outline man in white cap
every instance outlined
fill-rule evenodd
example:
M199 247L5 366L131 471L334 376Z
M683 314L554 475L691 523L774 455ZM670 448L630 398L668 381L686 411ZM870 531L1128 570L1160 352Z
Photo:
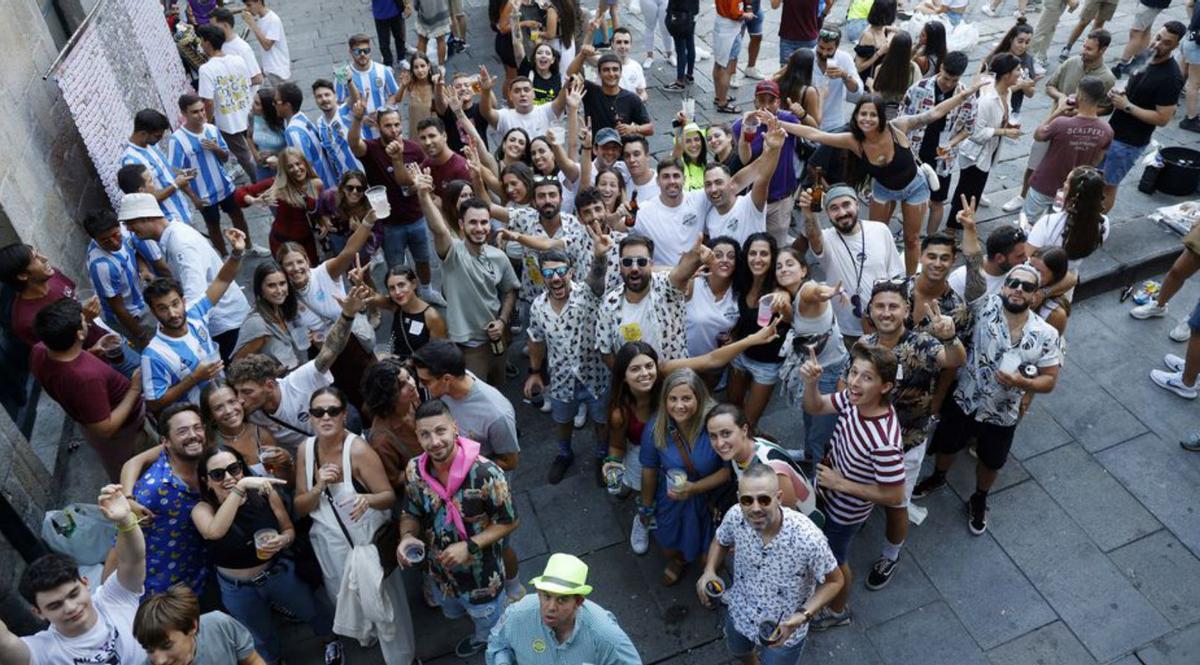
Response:
M142 240L157 240L172 274L183 288L183 299L189 306L198 302L216 279L223 261L206 238L188 224L171 224L163 215L153 195L142 193L125 194L121 202L118 217L132 233ZM250 307L241 288L229 288L213 305L209 320L209 331L220 349L221 358L228 359L231 355L237 340L238 330L250 313Z
M612 613L585 598L593 589L586 582L588 567L582 560L569 554L557 553L550 556L542 576L529 581L537 590L537 596L527 596L508 607L490 634L486 655L486 665L534 665L558 663L590 663L594 665L640 665L642 661L630 639L620 627Z

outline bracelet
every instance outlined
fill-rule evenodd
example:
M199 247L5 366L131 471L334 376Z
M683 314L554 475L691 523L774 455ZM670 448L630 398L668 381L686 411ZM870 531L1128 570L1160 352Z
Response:
M347 316L344 312L341 314L341 318L349 322L353 322L356 318L353 316Z
M230 258L240 261L244 256L244 251L234 251L230 253Z
M611 455L607 455L602 459L603 463L619 463L623 464L623 459L616 456L609 454Z
M645 506L647 505L639 505L637 509L639 515L646 516L651 516L654 514L655 510L653 505Z
M242 489L235 485L231 490L232 493L236 494L240 497L246 497L246 492Z
M119 535L120 534L127 533L140 529L140 524L136 518L132 519L128 525L118 525L117 531Z

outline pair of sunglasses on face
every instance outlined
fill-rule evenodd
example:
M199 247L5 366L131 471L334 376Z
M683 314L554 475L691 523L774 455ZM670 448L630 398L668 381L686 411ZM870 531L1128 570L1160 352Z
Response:
M312 418L317 419L323 418L327 415L331 417L335 417L340 415L345 412L346 408L345 406L335 406L331 407L311 407L309 410L309 414Z
M647 267L650 263L650 259L646 257L623 257L621 260L621 267L630 268L636 266L640 268Z
M369 55L371 52L371 48L367 47L365 48L359 47L361 48L354 48L352 51L353 55L358 56Z
M540 271L544 279L548 280L556 276L561 277L565 277L571 268L565 265L552 268L541 268Z
M740 505L747 508L751 507L757 502L760 507L769 507L774 500L774 497L767 495L740 495L738 500Z
M1034 293L1039 287L1034 283L1010 277L1005 280L1004 285L1006 287L1014 290L1019 289L1029 294Z
M235 462L225 467L212 469L207 472L208 477L215 482L222 482L225 478L227 474L232 477L242 476L244 469L242 462Z

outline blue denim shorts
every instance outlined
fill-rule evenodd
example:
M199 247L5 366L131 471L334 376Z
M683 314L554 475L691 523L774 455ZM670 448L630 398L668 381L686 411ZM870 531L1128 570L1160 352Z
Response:
M1146 146L1132 146L1114 139L1111 144L1100 166L1104 176L1105 185L1116 186L1121 182L1132 168L1145 150Z
M745 24L748 34L752 36L761 36L763 33L765 18L762 8L762 4L761 0L753 0L751 12L755 14L755 19L745 22Z
M897 191L885 187L877 181L873 182L872 195L873 200L879 202L899 202L912 205L918 205L929 201L931 194L925 175L918 169L912 180L901 190Z
M1198 300L1197 304L1193 310L1187 321L1189 327L1194 335L1200 335L1200 300Z
M772 647L762 648L759 653L759 665L798 665L807 638L799 641L796 645L788 647ZM731 619L727 613L724 629L726 646L731 655L740 658L754 652L756 645L755 641L740 634L735 628Z
M850 546L856 534L861 528L863 523L848 525L838 523L826 512L826 520L822 529L827 539L828 543L838 565L847 564Z
M446 618L454 620L467 616L471 619L474 628L473 637L476 641L486 641L491 630L498 622L507 604L507 595L503 589L492 599L479 603L470 603L469 594L452 597L443 594L439 585L435 583L432 587L433 596Z
M606 407L607 401L606 393L596 396L592 395L589 389L577 380L574 390L574 398L570 401L560 401L549 397L551 408L551 413L553 421L558 424L565 424L573 421L580 404L585 404L591 421L600 425L607 421Z
M1189 38L1185 37L1182 46L1183 55L1186 63L1190 65L1200 65L1200 44Z
M749 374L754 382L763 385L773 386L778 382L781 363L772 363L759 361L748 358L743 351L733 360L732 367Z
M797 41L780 38L779 43L779 61L781 65L786 65L792 53L802 48L814 49L818 40L813 40Z

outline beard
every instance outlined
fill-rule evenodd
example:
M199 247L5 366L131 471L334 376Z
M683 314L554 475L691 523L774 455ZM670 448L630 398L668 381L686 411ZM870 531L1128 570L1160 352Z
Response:
M1028 302L1015 303L1011 302L1008 298L1004 298L1002 301L1005 310L1013 314L1020 314L1026 312L1030 306Z

